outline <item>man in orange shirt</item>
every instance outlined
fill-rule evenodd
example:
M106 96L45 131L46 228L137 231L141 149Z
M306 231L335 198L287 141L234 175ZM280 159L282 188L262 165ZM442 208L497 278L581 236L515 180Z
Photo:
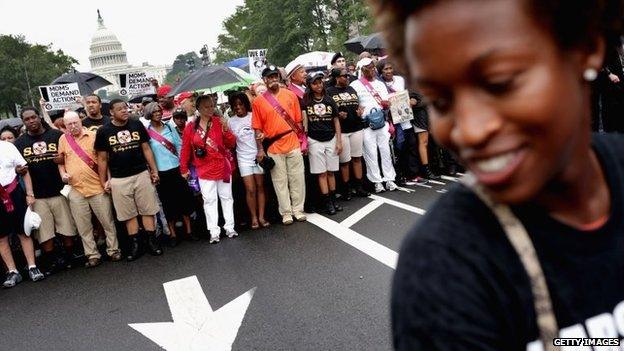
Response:
M293 223L293 217L298 221L305 221L306 217L303 211L305 198L305 184L303 159L297 135L291 126L277 110L282 108L298 127L302 129L302 124L301 110L297 96L289 90L280 88L279 81L279 72L277 68L271 65L262 72L263 79L268 89L266 93L254 99L252 106L252 127L256 132L256 136L258 147L258 154L257 159L260 163L267 155L275 161L275 165L271 170L271 176L276 193L283 224L287 225ZM268 149L264 150L262 143L263 138L268 138L274 141Z
M68 195L71 211L77 226L83 245L85 254L88 258L87 267L95 267L101 263L101 256L96 246L91 218L91 209L102 225L106 236L107 252L113 262L121 260L121 254L119 249L111 202L110 198L102 186L98 177L94 145L96 133L83 128L79 115L75 112L69 111L64 114L64 120L67 130L66 134L62 135L59 140L59 154L63 156L64 164L59 164L59 170L62 180L73 187Z

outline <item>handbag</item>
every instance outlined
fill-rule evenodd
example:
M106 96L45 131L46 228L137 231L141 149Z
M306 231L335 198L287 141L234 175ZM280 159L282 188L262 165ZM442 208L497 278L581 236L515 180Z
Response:
M385 114L383 110L377 108L373 108L365 118L365 120L369 127L373 130L377 130L383 128L385 125L386 120L385 119Z

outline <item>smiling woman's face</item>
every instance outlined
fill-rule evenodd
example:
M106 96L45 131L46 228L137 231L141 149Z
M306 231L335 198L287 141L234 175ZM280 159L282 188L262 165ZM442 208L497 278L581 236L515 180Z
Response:
M482 184L488 188L496 200L507 203L521 203L532 199L552 180L563 173L577 155L587 155L590 116L589 85L582 79L585 68L601 66L601 53L586 54L578 50L562 51L550 34L530 18L521 0L444 1L426 8L408 18L405 39L409 70L414 83L427 98L430 108L432 134L442 144L453 151Z

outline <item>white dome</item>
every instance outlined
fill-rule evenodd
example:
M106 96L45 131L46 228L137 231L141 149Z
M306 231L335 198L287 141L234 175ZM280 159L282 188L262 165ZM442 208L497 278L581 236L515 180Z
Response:
M126 53L123 49L121 44L115 34L110 30L105 27L103 20L98 9L98 28L92 36L90 50L91 54L89 58L92 70L94 70L111 67L124 66L129 66L127 60Z

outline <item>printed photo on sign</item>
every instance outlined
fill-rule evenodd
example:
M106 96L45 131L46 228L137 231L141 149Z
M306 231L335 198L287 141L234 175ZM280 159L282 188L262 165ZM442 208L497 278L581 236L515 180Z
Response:
M390 109L392 117L393 123L396 124L409 121L414 119L413 112L410 103L409 95L408 91L401 91L403 92L394 93L389 96Z
M252 50L248 50L249 66L250 74L260 78L262 72L266 68L267 64L266 56L267 50L265 49L256 49Z
M72 109L80 107L80 104L77 102L81 95L79 88L78 83L70 83L66 84L62 84L46 86L40 86L39 89L41 96L45 102L44 107L46 111L61 110L68 108Z
M123 73L119 75L120 88L119 93L122 96L135 96L151 94L156 94L155 88L150 81L151 77L148 76L146 72L132 72L128 73Z

